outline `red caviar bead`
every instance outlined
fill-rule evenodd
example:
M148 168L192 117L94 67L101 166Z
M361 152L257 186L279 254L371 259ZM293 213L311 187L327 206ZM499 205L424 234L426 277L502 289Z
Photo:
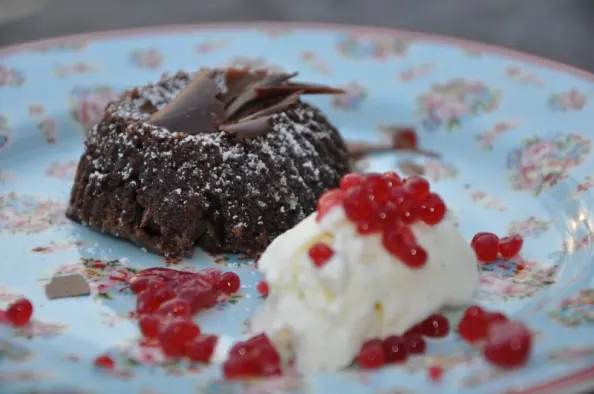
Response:
M240 278L236 273L232 272L226 272L221 275L218 283L217 288L224 293L229 294L234 294L239 290L240 286Z
M525 365L528 361L532 347L532 332L528 329L524 323L517 321L511 321L507 322L501 322L493 324L489 329L483 351L486 360L495 365L502 368L517 368Z
M480 262L487 263L493 262L497 259L499 251L499 241L498 237L494 234L487 233L477 237L474 243L474 250L477 258Z
M33 305L28 299L24 298L20 298L11 302L5 312L5 317L12 326L19 327L27 325L30 321L31 317L33 313Z
M402 180L398 174L396 172L392 171L388 171L383 174L384 178L388 181L388 185L390 188L400 186L402 185Z
M375 207L372 211L372 216L370 222L375 226L382 228L386 228L394 226L397 222L399 218L399 213L395 205L390 202Z
M468 308L459 323L458 328L459 335L467 342L472 343L483 340L485 338L488 326L488 320L487 318L488 312L486 312L479 306L474 305Z
M259 293L263 296L267 296L269 293L269 286L267 282L263 280L264 281L260 281L257 285L257 289Z
M369 193L365 189L360 186L357 186L350 189L344 196L343 203L346 216L352 221L356 222L369 219L371 214L372 206L371 200L369 198Z
M340 189L346 192L347 191L352 187L361 185L363 182L364 178L361 174L357 173L350 173L343 176L340 181Z
M106 369L112 369L115 367L115 363L113 359L110 356L106 355L102 355L97 357L94 361L94 365L99 368Z
M384 350L383 345L381 340L370 340L365 342L356 358L357 363L361 368L368 369L374 369L382 367L386 364L386 354Z
M369 220L363 220L365 221L360 221L356 224L357 232L362 235L366 235L381 232L382 228L381 223L377 223L377 221Z
M344 195L343 191L339 189L332 189L323 194L318 200L317 207L317 215L316 220L320 220L329 210L338 205L342 204Z
M201 336L191 341L186 344L186 355L191 361L204 363L209 362L218 341L218 337L214 335L209 335L207 336Z
M388 195L388 199L394 204L398 207L404 202L412 199L411 193L405 188L400 186L390 188Z
M409 354L424 354L426 349L426 343L424 339L423 339L421 335L415 332L411 332L404 335L404 339L406 343Z
M151 339L157 338L159 330L161 319L153 315L142 315L138 320L139 329L144 337Z
M429 379L433 382L436 383L440 381L442 379L444 371L442 367L436 366L432 366L428 368Z
M403 224L412 224L418 219L421 212L421 206L416 202L412 200L404 200L398 207L399 216L400 220Z
M430 185L428 181L424 178L420 176L415 175L408 177L404 183L405 188L410 191L415 201L421 202L425 200L429 193L430 189Z
M513 234L499 239L498 249L501 256L504 260L508 260L518 255L520 252L523 245L523 238L518 234Z
M496 235L490 232L477 232L473 237L470 244L473 249L474 249L477 239L481 237L483 235L487 234L496 236Z
M390 187L389 181L385 177L380 174L376 173L370 173L365 176L364 182L365 188L368 192L371 200L379 204L385 203L388 199L388 194Z
M420 215L420 219L424 222L429 225L435 225L439 223L444 219L447 209L445 204L439 195L430 192L423 202L421 206Z
M321 267L327 263L331 259L335 252L331 247L324 243L319 242L310 247L308 254L313 264L317 267Z
M138 294L147 289L151 289L155 290L159 288L166 287L164 280L159 277L147 276L135 276L130 280L129 284L129 288L133 293Z
M147 313L151 313L158 309L159 306L164 302L175 297L174 291L168 288L160 288L162 289L155 290L147 289L140 293L137 298L136 311L140 314Z
M447 318L441 314L431 314L426 320L421 323L421 328L422 334L428 337L435 337L433 338L443 337L448 335L450 329L449 322Z
M397 336L388 336L383 342L383 347L386 354L387 363L398 363L406 361L408 357L408 350L406 342L403 337Z
M425 249L419 245L408 246L408 247L404 249L404 253L402 261L410 268L417 269L422 267L427 263L428 255Z
M414 150L418 148L418 138L416 133L413 129L409 128L403 128L405 129L398 130L393 137L394 147L397 149Z
M181 357L185 355L187 343L193 340L200 334L200 327L190 320L186 319L177 319L162 326L158 334L159 341L164 354L170 357Z
M191 314L191 306L186 300L178 298L174 298L163 302L155 312L155 314L159 315L163 315L173 317L189 317Z
M255 355L247 355L242 357L230 357L223 365L223 373L226 379L232 380L233 379L240 379L262 375L262 366L261 364Z

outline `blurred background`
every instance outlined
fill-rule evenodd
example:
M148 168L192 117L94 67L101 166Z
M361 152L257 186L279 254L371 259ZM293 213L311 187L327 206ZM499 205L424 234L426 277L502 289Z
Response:
M166 0L0 0L0 46L61 35L103 30L167 24L234 21L256 21L261 20L330 22L379 26L427 32L475 40L533 53L589 70L594 72L594 0Z

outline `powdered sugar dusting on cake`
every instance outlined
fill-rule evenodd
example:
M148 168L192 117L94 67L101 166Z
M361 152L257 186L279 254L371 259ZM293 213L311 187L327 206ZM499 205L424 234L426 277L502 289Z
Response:
M337 133L315 107L301 102L294 108L273 117L273 130L265 136L236 141L224 133L186 135L169 131L146 122L151 115L141 109L148 102L158 110L174 98L189 83L189 73L178 73L171 77L165 77L155 84L125 92L106 108L107 116L103 123L89 131L85 141L88 161L94 175L87 181L98 194L101 182L135 182L137 189L137 199L147 198L146 204L158 205L159 209L166 211L176 205L197 205L215 220L223 220L225 228L241 237L242 230L262 231L249 226L267 226L267 221L274 221L277 227L289 228L313 211L318 196L327 189L336 185L341 175L349 170L344 146L337 146ZM160 201L151 201L147 189L169 187L171 176L175 179L171 190L161 190L158 195L167 195Z

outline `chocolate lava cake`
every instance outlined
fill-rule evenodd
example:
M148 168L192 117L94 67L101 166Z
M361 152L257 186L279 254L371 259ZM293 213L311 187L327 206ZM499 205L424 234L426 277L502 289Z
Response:
M169 256L190 255L196 245L212 253L233 252L255 255L264 250L274 238L292 227L315 210L317 198L328 189L336 187L342 175L349 171L349 160L344 140L318 108L300 100L302 94L335 94L343 91L325 86L291 81L297 74L273 73L262 70L228 69L202 69L194 74L180 72L172 76L165 76L157 83L126 91L107 106L102 119L85 137L85 149L78 166L66 216L96 230L132 241L152 251Z

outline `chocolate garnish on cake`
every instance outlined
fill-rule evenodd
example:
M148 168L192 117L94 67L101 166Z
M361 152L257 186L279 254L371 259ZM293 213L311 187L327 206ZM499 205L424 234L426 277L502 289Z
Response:
M272 131L272 117L298 103L301 94L342 94L346 91L323 85L289 81L299 73L276 73L259 70L230 68L225 70L219 69L200 69L186 87L170 102L159 110L153 113L148 122L175 132L190 134L212 133L222 131L234 136L238 139L252 138L264 135Z

